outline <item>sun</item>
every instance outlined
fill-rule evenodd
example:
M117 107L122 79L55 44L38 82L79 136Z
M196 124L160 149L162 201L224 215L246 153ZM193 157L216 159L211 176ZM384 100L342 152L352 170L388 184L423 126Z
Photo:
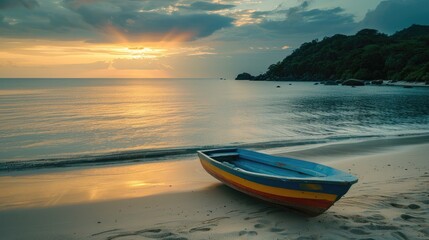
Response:
M137 59L144 58L153 59L158 58L164 56L167 51L167 49L158 48L144 47L128 47L130 48L122 49L126 52L127 52L129 58L132 59Z

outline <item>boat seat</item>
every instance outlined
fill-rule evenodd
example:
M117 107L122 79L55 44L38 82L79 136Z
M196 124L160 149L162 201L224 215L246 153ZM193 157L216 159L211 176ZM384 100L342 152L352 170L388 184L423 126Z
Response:
M221 163L229 167L233 168L237 167L235 165L230 162L224 161Z

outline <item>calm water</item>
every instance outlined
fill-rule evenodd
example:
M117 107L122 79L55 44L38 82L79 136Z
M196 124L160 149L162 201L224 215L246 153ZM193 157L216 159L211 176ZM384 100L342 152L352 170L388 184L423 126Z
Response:
M144 154L156 152L160 149L167 149L173 152L188 149L194 150L204 146L215 146L238 145L245 143L259 144L301 142L354 138L365 136L378 136L422 133L429 132L429 88L411 88L366 86L354 88L349 87L314 85L310 83L288 83L237 81L226 81L202 79L0 79L0 166L12 168L19 162L30 163L36 159L62 158L72 162L81 159L75 156L97 155L99 160L116 153L114 160L126 160L128 154ZM95 159L85 158L85 162Z

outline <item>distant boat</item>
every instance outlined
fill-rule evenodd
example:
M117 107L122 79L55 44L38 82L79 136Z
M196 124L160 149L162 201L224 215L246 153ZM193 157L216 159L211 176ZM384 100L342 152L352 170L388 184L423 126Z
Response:
M290 158L273 156L243 149L218 149L214 150L198 151L198 155L202 165L207 172L230 187L247 194L270 202L298 210L312 216L316 216L324 212L343 196L358 179L354 176L336 169L316 163Z

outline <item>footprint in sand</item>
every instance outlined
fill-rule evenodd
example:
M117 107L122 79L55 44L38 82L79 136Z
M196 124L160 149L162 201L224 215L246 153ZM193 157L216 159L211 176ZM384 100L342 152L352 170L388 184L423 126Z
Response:
M340 215L334 215L334 217L341 219L350 219L348 217Z
M390 234L396 239L401 240L407 240L409 239L404 233L397 231Z
M286 229L280 228L274 228L276 227L272 228L271 227L270 232L275 232L275 233L284 231Z
M390 205L396 208L409 209L415 210L416 209L420 209L420 206L416 204L410 204L406 206L407 205L403 205L394 203L390 203Z
M315 240L319 238L316 236L302 236L300 237L299 237L295 240Z
M348 226L345 225L338 227L343 230L348 230L351 228Z
M372 224L363 226L365 229L372 230L398 230L399 228L395 226L389 225L381 225Z
M200 232L207 232L211 230L211 227L215 227L218 226L220 221L225 219L229 219L231 217L216 217L218 218L214 218L206 220L202 222L201 222L200 226L192 228L189 231L189 233Z
M198 232L206 232L211 230L211 228L207 227L195 227L197 228L193 228L189 230L189 233Z
M356 223L367 223L369 222L367 218L360 215L355 215L351 216L352 221Z
M400 208L403 209L408 208L404 205L395 203L390 203L390 205L396 208Z
M418 230L426 236L429 237L429 228L421 228L423 229Z
M108 230L101 232L96 233L91 235L92 237L104 234L113 232L121 230L119 229L110 229L112 230Z
M266 225L271 224L271 221L264 219L260 219L256 221L259 223L264 224Z
M262 208L256 211L248 213L250 214L248 215L258 214L270 211L276 209L272 207L264 207L266 208Z
M203 221L202 223L205 224L218 224L219 221L224 219L228 219L231 217L219 217L215 218Z
M163 231L160 229L145 229L147 230L142 230L134 232L138 235L140 235L146 237L159 239L157 238L164 238L169 237L175 234L172 233L167 231Z
M268 215L279 213L282 213L288 210L282 209L278 208L280 209L274 209L266 212L267 216Z
M255 231L243 231L245 230L239 232L239 236L247 235L248 236L256 236L259 234Z
M416 209L420 209L420 206L416 204L411 204L407 206L409 207L407 208L415 210Z
M425 219L420 217L416 217L408 214L402 214L400 217L404 220L406 221L418 223L422 223L425 222Z
M183 237L168 237L166 238L161 239L163 240L189 240L187 238Z
M263 224L258 224L260 223L254 225L254 227L258 229L261 229L267 227Z
M159 229L145 229L141 230L132 232L123 232L107 237L106 240L111 240L123 238L136 237L141 237L157 239L162 239L167 240L165 239L174 240L187 240L186 238L178 236L175 234L171 232L165 230Z
M379 214L375 214L368 217L369 220L377 221L381 221L386 219L385 218L383 215Z
M364 230L356 228L354 228L349 231L352 233L358 235L367 235L371 233L369 233L364 231Z

